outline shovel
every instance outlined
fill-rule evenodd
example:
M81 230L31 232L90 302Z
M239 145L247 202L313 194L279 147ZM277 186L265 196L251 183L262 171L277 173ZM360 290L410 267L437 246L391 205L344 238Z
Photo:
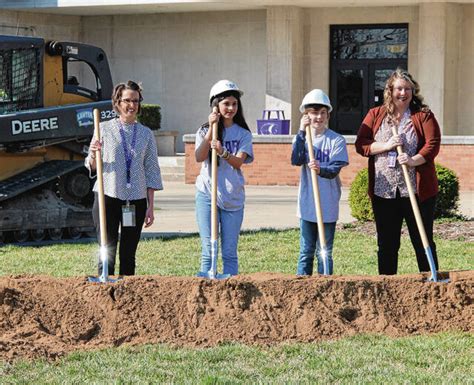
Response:
M229 278L231 274L221 274L217 273L218 238L217 202L217 151L214 147L212 150L211 165L212 174L211 175L211 269L207 272L200 272L196 275L199 277L213 279L222 279ZM218 140L218 122L212 124L212 140ZM214 107L213 111L217 113L217 107Z
M115 279L110 279L108 276L108 268L107 243L107 233L105 209L105 201L103 181L103 166L101 154L101 150L100 149L96 151L96 166L98 189L99 216L100 232L100 256L102 264L102 274L98 277L88 277L89 282L97 282L104 283L108 282L112 283L118 281ZM94 137L100 142L100 124L99 110L94 108Z
M325 234L324 230L324 226L320 201L320 197L318 181L316 170L310 168L312 184L314 201L317 221L319 244L320 242L320 252L323 263L323 275L329 275L329 267ZM311 129L310 125L306 125L306 137L308 148L309 157L311 161L315 160L313 146Z
M410 202L415 216L417 226L428 261L430 268L431 272L431 276L428 281L438 282L437 271L432 252L425 229L419 209L414 190L409 178L408 167L406 164L401 164L402 168L405 182L408 190ZM402 145L398 145L397 148L397 152L399 155L403 153ZM398 135L397 129L392 125L392 135ZM442 282L446 282L450 280L445 280Z

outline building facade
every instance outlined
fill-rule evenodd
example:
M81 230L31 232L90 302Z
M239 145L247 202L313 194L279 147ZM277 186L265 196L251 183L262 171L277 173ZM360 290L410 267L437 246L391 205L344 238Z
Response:
M215 81L226 77L233 80L246 92L243 101L246 117L253 130L264 109L282 109L291 121L293 133L299 122L299 104L304 94L312 88L321 88L328 92L334 105L331 127L344 134L355 134L360 122L368 108L381 102L381 90L387 75L398 66L407 68L420 83L422 93L439 120L444 135L474 135L474 72L474 5L472 1L438 2L408 0L396 1L323 1L294 0L291 6L281 6L287 2L258 0L254 1L237 0L232 2L196 1L189 3L145 0L133 2L116 0L106 2L97 0L25 1L1 0L0 33L30 35L60 40L82 41L102 47L108 54L114 82L134 79L143 82L146 102L161 104L163 114L163 130L179 131L178 151L183 151L182 135L192 133L208 116L208 91Z

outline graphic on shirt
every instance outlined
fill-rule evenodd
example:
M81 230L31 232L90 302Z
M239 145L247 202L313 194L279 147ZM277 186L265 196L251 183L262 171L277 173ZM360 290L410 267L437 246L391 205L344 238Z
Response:
M312 186L311 173L307 164L309 161L307 143L302 135L298 134L293 140L292 157L295 165L301 165L301 172L298 198L297 215L300 218L312 222L316 222L316 216ZM342 136L329 129L324 134L314 139L313 146L315 157L319 162L326 173L333 169L342 167L348 164L348 157L346 143ZM331 223L337 221L339 213L339 202L341 194L341 183L339 177L326 177L318 176L318 183L321 202L322 215L324 223Z
M236 155L239 147L239 141L237 140L232 140L230 141L224 141L224 145L227 150L228 151L232 154Z
M317 150L316 148L316 157L315 157L320 163L329 162L330 160L330 149L326 149L322 150L318 148Z
M244 177L240 168L234 168L229 162L221 161L218 168L217 204L219 208L229 211L235 211L243 208L245 199L245 191L244 187L245 183ZM235 124L230 127L225 128L222 144L225 149L234 155L240 152L248 154L244 162L247 164L253 162L252 136L251 132ZM211 165L208 157L203 162L201 167L200 174L196 180L196 184L197 190L210 196L211 184ZM205 133L208 129L202 130L202 126L198 131L196 138L196 149L205 139Z

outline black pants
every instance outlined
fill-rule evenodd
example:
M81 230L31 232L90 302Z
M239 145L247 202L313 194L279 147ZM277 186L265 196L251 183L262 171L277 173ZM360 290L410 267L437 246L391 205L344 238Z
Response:
M122 218L122 207L127 202L116 198L105 196L106 226L107 224L107 245L108 271L110 275L115 275L115 266L116 252L120 225L120 235L119 258L120 264L119 275L135 275L135 256L143 225L146 213L147 205L147 200L145 199L130 201L130 205L135 205L136 215L136 227L125 227L121 226ZM95 198L93 208L93 218L96 229L97 238L100 245L100 230L99 211L98 194L95 194ZM100 276L102 273L102 262L99 257L98 272Z
M416 220L408 197L402 198L397 190L397 195L395 199L386 199L374 196L372 200L373 210L376 224L378 243L378 264L379 274L392 275L397 273L398 257L398 253L400 246L401 231L403 219L405 219L408 229L411 241L415 251L419 270L421 272L430 271L429 264L416 223ZM436 246L433 240L433 230L434 212L436 200L436 196L419 203L420 212L434 260L437 271L438 269L438 263L436 251Z

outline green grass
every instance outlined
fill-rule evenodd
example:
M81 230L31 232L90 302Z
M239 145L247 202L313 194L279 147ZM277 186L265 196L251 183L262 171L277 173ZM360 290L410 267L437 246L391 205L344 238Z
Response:
M383 336L368 335L310 344L296 344L265 348L260 348L234 344L205 349L175 348L162 345L149 345L137 347L123 347L92 352L76 352L55 363L40 360L33 362L19 362L13 365L0 364L1 383L6 384L75 384L86 383L109 384L167 383L186 384L252 384L256 383L293 384L320 384L329 383L352 384L396 384L409 383L428 384L432 383L459 384L472 384L474 376L474 339L472 335L457 333L393 339Z
M392 339L385 336L363 335L332 341L308 344L295 344L266 348L230 344L208 349L175 348L163 345L151 345L136 347L123 347L91 352L76 352L54 363L39 360L32 362L0 363L0 383L31 384L126 383L231 384L270 383L419 383L474 384L474 335L465 333L444 333L439 335L419 336ZM68 244L37 247L23 247L7 245L0 248L0 275L21 274L45 274L58 277L94 275L96 271L97 243L85 244ZM268 271L294 274L299 250L299 230L276 231L243 232L239 245L240 273L248 273ZM137 274L153 274L183 276L195 275L199 267L200 241L198 235L180 238L141 240L137 254ZM375 237L345 230L337 231L333 254L334 258L335 274L377 274ZM441 270L473 269L474 244L463 241L450 241L436 239ZM417 273L416 260L408 238L403 236L399 264L399 273Z
M95 242L85 244L65 244L37 247L26 247L7 245L0 248L0 275L19 274L43 274L59 277L90 275L97 275L96 266L98 246ZM239 245L239 255L240 273L271 272L295 274L299 248L299 229L282 231L268 230L245 232L241 235ZM199 269L200 241L196 234L188 237L145 240L140 241L137 253L137 275L149 274L187 276L196 274ZM345 230L337 230L333 250L334 266L334 273L339 275L352 274L377 274L376 243L375 237ZM440 266L440 270L473 269L474 244L463 241L450 241L436 238ZM403 236L399 259L399 274L417 273L416 259L409 238Z

